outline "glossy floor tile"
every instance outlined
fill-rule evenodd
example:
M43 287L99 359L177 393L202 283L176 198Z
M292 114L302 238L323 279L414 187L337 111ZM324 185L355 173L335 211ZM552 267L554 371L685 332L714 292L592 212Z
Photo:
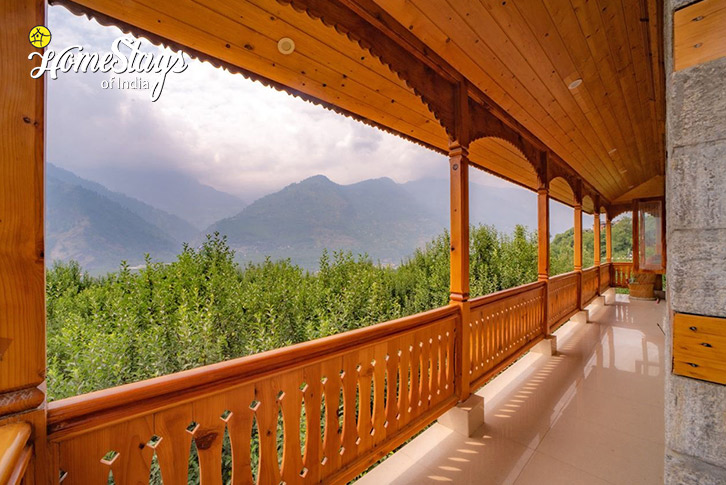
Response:
M631 301L619 294L615 304L591 308L590 324L568 322L557 331L559 354L552 357L529 353L477 393L485 398L486 424L470 438L458 434L436 423L356 482L362 485L452 483L457 484L655 484L663 482L664 431L663 404L664 380L663 371L664 335L661 329L666 315L666 303Z

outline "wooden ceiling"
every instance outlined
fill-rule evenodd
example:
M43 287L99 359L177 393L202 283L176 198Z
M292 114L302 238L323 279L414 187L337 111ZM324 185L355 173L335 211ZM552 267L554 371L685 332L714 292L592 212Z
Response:
M630 189L664 172L664 92L659 30L656 20L661 18L656 0L528 0L524 1L480 0L374 0L382 7L551 148L606 197L613 200ZM573 89L568 87L579 79L583 82Z
M439 57L460 75L512 117L610 201L663 172L663 116L662 55L651 56L651 45L658 45L658 26L651 20L657 0L528 0L524 2L505 1L437 0L337 0L361 13L381 8L421 42L420 51ZM372 49L314 14L298 11L284 1L260 0L50 0L81 14L183 50L198 58L248 76L401 135L444 153L448 149L449 137L427 105L409 85L371 53ZM470 158L478 166L528 188L537 188L537 174L518 149L501 139L487 138L472 143ZM572 190L553 184L552 196L572 205ZM276 45L283 36L294 40L296 48L292 55L281 54ZM574 90L567 86L578 78L584 81Z

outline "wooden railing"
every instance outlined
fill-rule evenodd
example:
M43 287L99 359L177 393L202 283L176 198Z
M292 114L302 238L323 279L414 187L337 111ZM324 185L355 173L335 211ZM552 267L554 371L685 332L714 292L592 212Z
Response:
M599 267L592 267L582 271L582 306L586 305L598 294L599 288L599 275L600 271Z
M202 484L221 484L223 438L227 432L231 443L233 483L345 483L454 405L454 345L459 316L457 307L451 306L425 313L281 349L59 401L49 405L49 438L53 462L59 467L54 476L65 475L64 485L106 483L111 472L116 484L148 482L154 454L165 483L186 483L191 441L196 445Z
M605 292L609 288L610 284L610 279L611 263L606 263L599 266L600 278L600 282L599 289L600 293Z
M632 273L632 262L613 262L611 268L611 286L618 288L628 288L628 283Z
M578 301L579 281L580 275L576 272L570 272L550 278L548 282L548 324L551 330L555 329L579 309Z
M63 484L107 483L111 473L116 484L148 483L150 474L160 474L165 483L186 483L191 460L204 485L222 483L223 456L234 483L345 483L450 409L460 397L457 377L468 371L472 390L476 389L568 319L610 281L627 281L630 264L617 264L570 273L470 300L468 321L462 322L460 306L455 304L435 310L314 341L58 401L48 404L48 450L52 476L64 477ZM468 369L458 369L459 354L470 357Z
M470 339L467 345L471 363L470 374L473 388L484 382L502 366L520 354L543 337L546 331L544 306L546 287L545 282L537 282L473 299L470 305Z
M24 422L14 422L16 423L6 424L0 427L0 484L16 485L22 482L26 475L26 471L28 467L32 454L33 445L29 443L31 435L31 424Z

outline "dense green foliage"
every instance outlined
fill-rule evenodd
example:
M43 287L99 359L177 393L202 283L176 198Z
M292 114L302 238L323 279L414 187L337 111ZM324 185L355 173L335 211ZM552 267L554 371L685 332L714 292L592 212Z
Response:
M573 270L574 250L574 228L570 229L555 236L552 240L550 246L550 275L556 275L568 272ZM612 245L613 261L630 261L632 256L632 221L630 217L623 217L612 224ZM593 266L594 256L594 234L592 229L583 229L583 268ZM605 231L601 230L600 238L601 262L605 262L605 248L606 244Z
M146 266L135 273L123 262L118 272L95 278L85 274L77 263L57 263L47 271L49 398L56 399L217 362L372 324L446 305L449 291L449 240L446 234L439 236L395 268L378 265L365 256L354 257L351 253L323 253L317 273L308 272L286 261L266 261L240 268L224 238L212 235L197 249L187 246L172 264L153 263L148 257ZM505 235L486 225L471 230L472 295L481 295L536 280L537 236L518 226L513 235Z

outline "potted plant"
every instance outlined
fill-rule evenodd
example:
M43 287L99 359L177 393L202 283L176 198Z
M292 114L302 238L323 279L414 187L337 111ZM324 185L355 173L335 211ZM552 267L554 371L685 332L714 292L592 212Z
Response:
M628 283L630 298L632 299L655 300L654 286L656 274L651 273L633 273L630 278Z

